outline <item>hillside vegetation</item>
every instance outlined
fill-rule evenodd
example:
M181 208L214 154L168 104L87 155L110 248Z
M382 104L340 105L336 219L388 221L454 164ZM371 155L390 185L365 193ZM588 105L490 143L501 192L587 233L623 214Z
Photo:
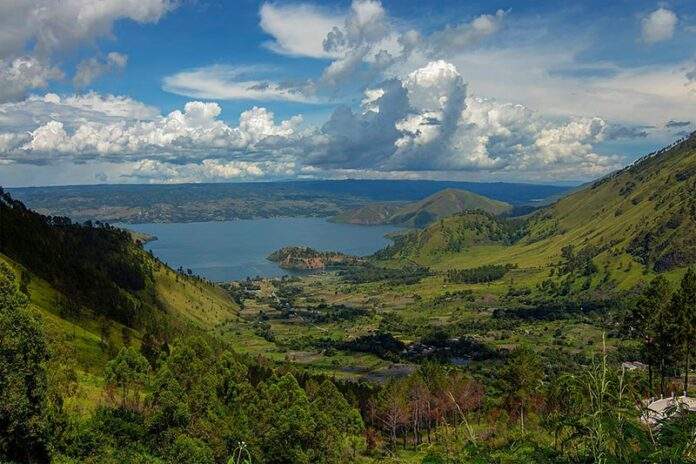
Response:
M469 212L448 217L433 224L427 228L398 238L393 246L379 256L386 259L400 258L443 269L459 267L469 268L489 264L514 264L540 274L551 272L562 276L572 270L587 269L590 262L595 272L587 273L595 285L600 278L626 288L634 284L646 273L680 270L696 261L696 136L692 136L667 148L647 156L628 167L581 189L522 219L506 220L475 212Z
M77 224L66 218L46 217L31 211L5 193L0 194L0 262L14 273L22 291L29 297L29 309L42 316L47 336L61 347L79 372L100 372L105 362L122 346L129 343L162 345L172 338L172 333L193 333L210 328L224 320L236 317L238 308L221 288L200 279L179 274L160 262L141 248L140 242L125 231L102 224Z
M341 222L370 225L379 224L394 224L412 227L424 227L441 218L469 210L479 210L492 215L500 215L509 211L513 208L510 204L485 197L468 191L449 188L434 194L422 200L404 205L386 204L372 204L335 216L334 221Z

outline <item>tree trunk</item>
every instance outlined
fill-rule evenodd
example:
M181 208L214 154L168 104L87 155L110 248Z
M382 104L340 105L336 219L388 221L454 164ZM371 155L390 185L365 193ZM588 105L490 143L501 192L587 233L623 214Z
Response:
M654 396L653 381L653 367L652 363L648 363L649 383L649 394L652 398Z
M688 342L686 342L685 349L686 347L685 357L685 361L684 384L684 395L687 395L688 391L689 374L690 350L691 352Z
M661 395L664 399L665 395L665 386L664 382L665 372L665 364L664 359L660 359L660 389Z

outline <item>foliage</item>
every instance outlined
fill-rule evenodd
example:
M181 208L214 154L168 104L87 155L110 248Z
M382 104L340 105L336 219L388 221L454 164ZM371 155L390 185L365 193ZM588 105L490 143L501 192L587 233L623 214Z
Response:
M104 376L107 386L117 388L120 394L121 407L137 407L140 401L140 395L145 383L147 372L150 366L146 358L139 353L134 347L125 347L120 350L117 356L108 363L105 370Z
M354 284L358 284L372 282L386 281L392 284L398 284L411 285L417 283L422 279L430 274L429 269L419 266L407 266L403 268L387 268L369 265L363 266L354 266L339 272L339 275L346 281Z
M127 232L102 223L79 225L64 217L46 217L32 211L0 189L0 215L2 219L0 230L0 252L19 262L36 274L53 284L70 298L73 305L90 306L106 316L128 325L135 325L144 309L138 295L152 279L151 271L146 265L143 257Z
M446 276L446 281L452 283L481 283L492 282L501 279L507 272L510 267L506 265L487 265L474 268L454 270L448 270Z
M6 266L0 262L0 459L23 461L36 461L46 459L50 438L47 417L51 409L47 388L46 365L49 355L39 320L28 312L26 296L18 290L13 272Z

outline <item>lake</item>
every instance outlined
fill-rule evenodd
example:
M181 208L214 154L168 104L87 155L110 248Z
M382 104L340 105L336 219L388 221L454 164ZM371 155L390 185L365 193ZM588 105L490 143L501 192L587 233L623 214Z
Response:
M130 224L120 224L119 226L156 236L157 240L148 243L144 246L172 268L189 268L195 273L214 281L238 280L256 276L275 277L291 273L266 259L270 253L282 247L296 245L308 246L320 250L338 251L359 256L369 255L391 243L384 234L400 230L394 226L366 226L330 223L324 218L267 218L261 219L215 222Z

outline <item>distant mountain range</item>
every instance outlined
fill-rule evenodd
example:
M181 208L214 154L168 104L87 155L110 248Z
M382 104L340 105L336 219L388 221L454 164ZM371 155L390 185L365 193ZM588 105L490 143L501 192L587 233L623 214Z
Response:
M508 203L492 199L464 190L448 188L417 202L403 204L387 203L369 204L338 215L333 219L337 222L368 225L385 224L395 224L412 227L424 227L439 219L468 210L479 210L494 215L499 215L511 211L513 206Z
M40 213L55 216L66 216L78 221L92 220L126 223L215 221L241 218L309 216L329 217L372 203L416 202L445 189L461 189L518 207L543 204L569 190L568 186L539 185L515 183L490 183L394 180L321 180L313 181L158 185L101 185L17 188L7 189L13 196Z

